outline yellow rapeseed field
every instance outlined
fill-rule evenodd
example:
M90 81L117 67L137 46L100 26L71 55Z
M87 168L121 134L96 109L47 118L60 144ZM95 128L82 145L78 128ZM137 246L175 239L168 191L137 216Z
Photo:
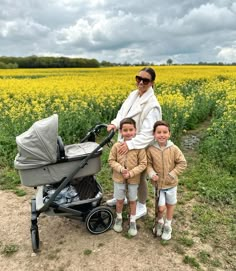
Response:
M92 101L102 108L115 108L127 95L135 86L134 77L141 67L116 67L114 68L82 69L27 69L5 70L0 70L0 108L3 115L8 116L12 119L27 118L28 114L35 117L32 119L38 119L46 116L54 112L60 112L73 111L85 109L89 106L87 102ZM192 104L191 97L185 97L179 90L187 80L196 80L203 79L212 80L218 76L222 76L235 78L235 67L223 66L225 67L191 66L163 66L159 67L154 67L157 74L156 82L157 86L156 93L161 104L174 104L182 108L187 106L191 108ZM161 90L159 93L158 85Z
M4 148L8 148L9 142L13 141L15 136L23 132L31 126L34 121L49 116L54 113L59 114L59 131L65 141L72 143L76 141L92 126L96 123L101 122L107 123L114 117L122 102L132 90L136 88L134 77L142 67L113 67L109 68L97 68L43 69L24 69L0 70L0 127L2 134ZM228 134L236 133L236 66L154 66L157 76L155 83L155 93L162 107L164 119L170 122L173 140L178 139L183 130L190 129L210 115L214 116L209 132L210 135L216 138L220 138L224 136L217 134L219 129L226 129ZM231 129L227 131L227 126L230 122ZM231 139L227 144L235 144Z

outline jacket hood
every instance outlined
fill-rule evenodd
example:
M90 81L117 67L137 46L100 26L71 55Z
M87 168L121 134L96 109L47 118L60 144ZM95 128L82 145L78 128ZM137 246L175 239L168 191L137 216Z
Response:
M167 143L164 149L166 149L174 145L174 144L171 140L167 140ZM152 146L153 146L161 150L161 148L158 143L157 141L153 141Z

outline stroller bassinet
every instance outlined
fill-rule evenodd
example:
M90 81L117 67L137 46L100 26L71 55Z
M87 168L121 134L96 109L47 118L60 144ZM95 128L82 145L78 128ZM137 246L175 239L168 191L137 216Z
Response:
M58 135L58 116L55 114L48 118L40 120L34 123L31 128L22 134L16 137L18 152L14 162L15 169L18 169L22 185L37 188L36 196L31 201L31 237L33 250L37 252L39 248L39 235L37 221L40 213L44 212L48 215L57 215L77 218L81 218L86 221L87 228L91 233L96 234L102 233L109 229L113 222L113 212L106 206L100 206L103 194L102 188L96 180L95 174L99 172L101 168L101 161L102 147L110 142L111 138L115 135L113 130L100 144L94 142L96 137L102 128L106 128L107 125L103 124L97 125L87 133L85 137L79 144L75 144L64 146L62 140Z
M83 160L87 155L92 153L97 148L98 144L95 142L86 142L78 144L63 146L57 134L58 128L58 117L56 114L46 119L35 122L29 130L22 134L16 137L16 141L19 153L17 155L14 162L15 168L19 170L22 185L35 187L40 185L56 183L67 176L76 169L78 165L78 161ZM84 176L93 175L99 172L101 168L100 156L102 152L102 149L97 150L99 151L94 152L88 162L88 165L77 172L74 178Z

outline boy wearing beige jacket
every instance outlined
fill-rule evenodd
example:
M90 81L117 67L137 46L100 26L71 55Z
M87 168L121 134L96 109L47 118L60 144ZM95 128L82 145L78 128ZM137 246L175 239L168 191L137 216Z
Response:
M122 142L131 140L136 134L136 125L135 121L131 118L124 118L120 123L120 133L122 137L120 141L114 144L110 152L108 161L110 166L112 169L112 178L114 182L114 193L116 200L116 209L117 215L113 229L117 232L121 232L123 230L122 225L122 213L126 191L126 185L128 188L128 195L130 211L130 223L128 232L131 236L135 236L137 234L136 221L136 203L138 186L140 181L140 174L146 169L147 165L147 161L145 149L136 149L130 150L125 154L120 154L119 150L122 146Z
M147 152L147 156L148 162L147 171L148 175L151 180L153 185L158 187L159 196L158 209L158 218L157 230L156 235L161 237L164 240L170 240L172 231L171 224L173 216L175 206L177 202L177 192L178 176L183 172L187 165L186 159L180 149L169 140L171 134L170 131L170 127L168 123L164 121L157 121L154 125L153 132L155 141L152 145L148 147ZM163 217L166 208L166 217L165 224ZM155 231L157 229L152 229Z

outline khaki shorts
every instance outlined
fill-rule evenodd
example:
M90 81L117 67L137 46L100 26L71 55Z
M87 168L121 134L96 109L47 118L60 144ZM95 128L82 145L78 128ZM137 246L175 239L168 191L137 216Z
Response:
M175 205L177 202L177 186L174 187L166 189L162 189L160 190L158 206L165 206L167 204L171 205Z
M128 187L128 197L129 201L135 201L137 200L137 196L138 184L123 184L114 182L114 195L117 200L120 200L125 199L127 187Z

